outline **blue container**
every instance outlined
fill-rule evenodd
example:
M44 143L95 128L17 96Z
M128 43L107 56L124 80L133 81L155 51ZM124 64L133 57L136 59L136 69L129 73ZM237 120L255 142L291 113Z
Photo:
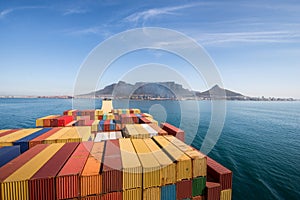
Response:
M20 155L20 146L6 146L1 148L0 149L0 167L1 167L18 156Z
M23 153L29 149L29 141L30 141L35 138L51 130L53 128L44 128L36 132L32 133L32 134L18 140L13 143L15 145L20 145L20 152Z
M110 129L111 131L115 130L115 124L114 120L110 120Z
M170 184L172 185L166 185L161 187L161 200L176 200L176 185L174 184Z
M104 131L104 124L105 120L100 120L98 127L99 132L100 131Z

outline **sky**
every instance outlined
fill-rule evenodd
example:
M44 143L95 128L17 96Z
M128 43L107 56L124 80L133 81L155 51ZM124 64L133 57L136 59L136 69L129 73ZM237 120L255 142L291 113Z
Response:
M92 51L99 45L116 34L136 28L159 27L177 31L196 41L205 51L214 63L222 79L225 88L253 97L291 97L300 99L300 2L296 0L261 0L245 1L231 0L201 1L175 0L127 1L121 0L49 1L41 0L15 1L5 1L1 0L0 8L0 95L72 95L77 77L81 67ZM107 70L101 76L95 88L99 89L109 84L123 80L133 83L141 81L175 81L187 88L202 91L209 89L205 79L195 72L190 64L178 56L166 51L150 49L142 49L120 56L117 60L113 61Z

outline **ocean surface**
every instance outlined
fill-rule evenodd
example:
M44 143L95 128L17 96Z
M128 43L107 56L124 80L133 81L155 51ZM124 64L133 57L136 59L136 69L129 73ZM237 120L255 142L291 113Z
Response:
M228 101L225 122L222 133L214 148L208 155L233 171L233 199L266 200L285 199L289 200L300 199L300 102L252 102ZM160 121L166 121L174 125L179 126L186 131L186 141L196 148L200 148L209 126L211 117L211 103L206 101L134 101L116 100L114 103L115 108L129 107L132 108L140 108L143 112L147 112L151 114ZM72 100L66 99L0 99L0 129L25 128L34 127L36 118L52 114L62 114L63 111L72 108ZM97 108L100 108L101 102L97 100L95 104Z

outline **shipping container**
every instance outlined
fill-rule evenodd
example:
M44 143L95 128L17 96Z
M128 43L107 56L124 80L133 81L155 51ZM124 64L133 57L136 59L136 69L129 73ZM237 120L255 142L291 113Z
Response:
M142 167L140 163L139 159L132 144L130 139L128 138L121 138L123 139L119 139L119 143L121 152L122 164L123 168L122 173L123 171L123 190L131 189L134 188L138 188L142 187ZM124 197L124 192L123 194L123 199Z
M81 174L87 159L88 159L89 153L91 150L93 146L93 142L83 142L78 145L78 146L74 152L61 170L57 176L56 181L56 198L59 199L75 198L80 196L80 184L79 186L80 178L80 174Z
M42 145L38 145L22 154L11 161L2 167L0 169L0 183L1 183L8 177L30 160L34 157L40 152L44 150L48 145L44 144L40 144ZM0 189L0 200L4 200L2 197L1 186Z
M152 152L154 156L159 163L160 165L160 173L161 185L173 184L176 183L176 165L160 148L152 139L149 138L145 139L144 140L145 143Z
M207 172L208 176L207 177L208 181L212 181L215 182L220 183L221 187L221 190L231 189L232 187L232 172L228 169L223 166L212 159L208 157L207 158Z
M198 196L204 195L206 183L206 177L197 177L192 179L192 195L193 197Z
M44 145L45 144L49 144L56 143L57 139L62 136L67 132L72 129L70 128L72 127L65 127L61 128L53 134L52 134L48 137L43 140Z
M205 200L205 196L194 196L196 197L192 197L192 200Z
M191 179L192 177L192 162L190 158L185 153L181 151L169 141L165 138L162 136L154 136L153 139L163 150L171 159L174 162L176 162L176 180L179 181L180 181L184 179Z
M8 146L6 147L0 148L0 167L1 167L15 158L20 155L20 146Z
M150 150L142 139L131 139L132 143L136 151L143 168L143 189L144 189L152 187L158 187L162 185L161 182L160 165Z
M13 146L13 142L14 142L22 138L32 134L33 133L38 131L42 129L40 128L33 128L31 129L22 129L18 131L12 133L8 135L1 137L0 138L0 146Z
M29 149L29 141L51 130L51 128L44 128L40 130L18 140L14 142L13 141L13 145L19 145L20 147L20 152L23 153Z
M98 128L100 120L94 120L94 121L91 127L91 131L93 132L97 132L98 130Z
M31 178L28 183L29 185L29 195L31 200L39 200L41 199L46 200L50 200L55 199L55 180L56 176L69 158L77 147L79 143L66 143L68 144L64 144L62 148L58 151L56 153L53 157L49 159L45 165L38 170Z
M28 180L47 162L58 150L62 148L63 144L52 144L47 147L33 158L25 164L18 169L1 183L2 195L2 199L13 200L25 200L29 199Z
M44 118L43 121L43 127L46 127L57 126L57 118L61 116L59 115L52 115L54 116Z
M1 130L0 137L2 137L8 135L17 131L21 129L11 129L9 130Z
M161 128L165 130L167 132L168 132L169 135L172 135L184 142L185 141L184 134L185 134L184 131L168 123L161 123Z
M57 126L58 125L60 127L64 127L70 123L74 120L73 117L74 116L62 116L58 118Z
M149 124L149 126L158 132L158 135L167 135L168 133L157 125L155 124Z
M143 189L143 198L141 199L146 200L160 200L160 187L150 187L152 188Z
M50 116L46 116L41 118L36 119L36 127L43 127L44 125L44 119L53 118L59 116L57 115L48 115Z
M81 136L80 136L78 131L77 131L76 127L73 127L71 128L66 132L64 134L59 136L56 141L57 143L61 143L76 142L81 142L82 140Z
M158 134L158 132L152 128L149 124L141 124L142 127L149 133L150 137L157 136Z
M161 187L161 200L176 200L176 184L169 184L171 185L166 185Z
M29 148L31 148L38 144L42 144L44 140L54 134L58 131L62 129L60 128L52 128L51 130L35 138L30 141L29 142Z
M90 196L82 197L79 199L84 200L103 200L103 197L100 195L92 195Z
M141 200L142 198L142 188L137 188L133 189L128 189L123 191L122 198L124 200Z
M205 190L206 196L206 200L220 200L221 191L221 187L219 183L210 182L206 182L206 186Z
M94 141L95 142L99 142L109 140L109 132L101 132L97 133L95 138Z
M192 197L192 180L183 180L176 183L176 198L179 199L187 199L187 198L191 199Z
M94 143L93 147L81 174L80 179L80 188L81 188L80 192L81 196L96 195L100 195L102 192L102 183L101 166L104 149L104 142L96 142L98 143Z
M112 131L114 132L110 132L109 135L109 139L112 140L122 138L122 132L120 131Z
M122 200L122 193L121 191L119 192L114 192L103 194L103 197L102 195L101 200Z
M206 155L202 154L201 152L186 144L177 138L171 135L166 135L168 136L163 136L167 139L173 144L187 155L192 159L193 177L204 176L206 176L207 172L207 160Z
M220 199L221 200L231 200L232 198L232 189L227 189L225 190L221 190Z
M123 187L122 186L123 182L122 163L120 148L119 141L117 140L107 140L105 144L105 152L103 161L102 176L102 189L103 193L107 193L121 191Z

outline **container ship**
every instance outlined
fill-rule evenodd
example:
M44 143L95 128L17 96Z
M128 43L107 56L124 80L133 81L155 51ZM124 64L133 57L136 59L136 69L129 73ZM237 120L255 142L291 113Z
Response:
M0 200L52 200L71 199L94 200L138 200L142 199L157 200L189 199L198 200L230 200L232 196L232 172L220 164L184 142L185 132L169 123L159 123L149 114L143 113L138 109L114 109L111 100L102 101L102 108L94 110L68 110L59 115L52 115L36 119L36 128L0 130Z

